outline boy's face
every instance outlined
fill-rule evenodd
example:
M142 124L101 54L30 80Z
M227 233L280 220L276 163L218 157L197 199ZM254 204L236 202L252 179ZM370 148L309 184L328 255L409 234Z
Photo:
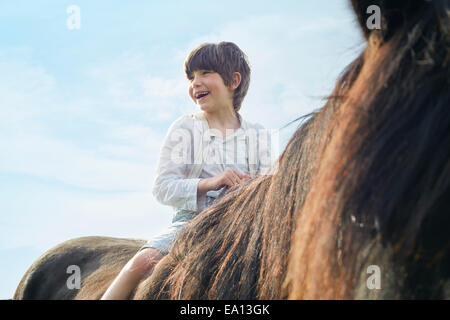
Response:
M233 89L226 86L220 74L211 70L204 70L200 69L193 72L190 78L189 94L191 98L203 111L212 113L217 111L222 108L231 108L233 111Z

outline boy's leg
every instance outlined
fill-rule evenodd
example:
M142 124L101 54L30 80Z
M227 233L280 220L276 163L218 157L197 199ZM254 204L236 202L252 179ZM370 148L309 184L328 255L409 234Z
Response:
M135 289L139 282L148 270L164 257L157 249L151 248L144 248L137 253L124 267L119 274L114 280L102 297L101 300L123 300L128 298L134 288Z

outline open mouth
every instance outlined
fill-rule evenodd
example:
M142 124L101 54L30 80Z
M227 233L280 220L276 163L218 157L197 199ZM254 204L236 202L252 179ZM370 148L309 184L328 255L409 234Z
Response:
M209 92L207 91L204 91L196 93L195 98L199 101L206 97L208 94L209 96Z

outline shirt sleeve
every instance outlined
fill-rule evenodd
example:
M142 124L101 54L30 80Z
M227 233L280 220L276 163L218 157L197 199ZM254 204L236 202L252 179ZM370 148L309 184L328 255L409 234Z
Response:
M182 118L171 125L163 143L158 161L156 175L153 187L152 192L156 199L161 203L165 205L169 205L175 208L195 211L198 209L197 200L197 188L200 178L194 178L190 179L186 178L192 165L190 161L191 146L194 142L193 135L193 128L187 128L180 125L185 118Z

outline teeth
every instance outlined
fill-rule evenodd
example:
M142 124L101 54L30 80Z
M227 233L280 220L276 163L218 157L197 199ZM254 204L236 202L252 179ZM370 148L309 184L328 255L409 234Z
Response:
M196 94L196 97L197 99L202 97L208 94L210 92L206 91L203 91L205 92L200 92Z

